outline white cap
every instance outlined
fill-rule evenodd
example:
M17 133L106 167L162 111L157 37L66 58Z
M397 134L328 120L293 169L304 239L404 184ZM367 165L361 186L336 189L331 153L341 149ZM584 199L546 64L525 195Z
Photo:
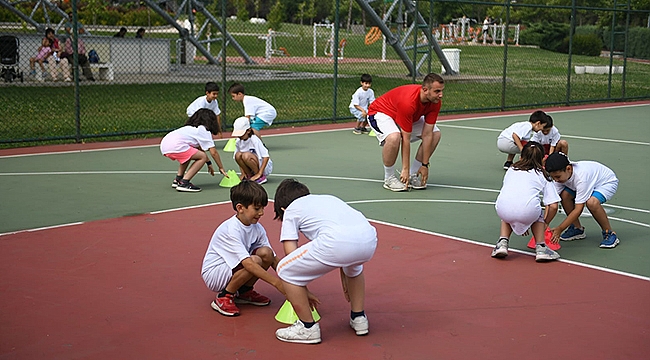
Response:
M245 134L248 129L250 129L250 120L246 117L240 117L235 120L233 124L233 128L232 137L239 137Z

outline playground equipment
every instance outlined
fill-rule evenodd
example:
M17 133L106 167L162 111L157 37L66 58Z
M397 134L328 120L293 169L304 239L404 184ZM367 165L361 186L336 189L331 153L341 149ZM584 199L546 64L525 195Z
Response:
M276 43L275 38L281 34L271 29L269 29L267 34L259 36L258 38L265 41L265 61L268 63L273 55L280 56L284 56L289 57L290 55L288 51L285 47L276 47ZM284 33L281 35L290 36L294 36L290 34Z
M328 57L333 58L334 54L334 47L335 31L334 24L328 23L313 23L313 57L317 57L318 37L327 37L328 39L326 42L324 49L324 55ZM337 49L338 58L343 60L344 53L344 49L347 43L347 39L340 39ZM322 32L321 28L326 29Z
M365 37L365 45L370 45L379 40L382 36L381 30L377 27L372 27L368 32Z

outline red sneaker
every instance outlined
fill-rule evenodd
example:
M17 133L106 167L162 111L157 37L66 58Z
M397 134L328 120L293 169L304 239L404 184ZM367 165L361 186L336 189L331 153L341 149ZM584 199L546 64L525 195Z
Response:
M235 298L235 303L242 304L249 304L259 306L265 306L270 304L271 300L267 297L260 294L253 290L250 290L242 294L238 294Z
M223 297L216 297L214 301L211 303L211 307L223 315L228 316L238 316L240 313L240 311L233 301L235 295L227 294Z

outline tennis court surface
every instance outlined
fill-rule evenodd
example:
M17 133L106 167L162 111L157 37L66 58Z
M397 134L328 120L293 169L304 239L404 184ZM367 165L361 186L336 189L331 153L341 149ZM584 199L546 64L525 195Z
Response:
M571 160L595 160L610 166L620 179L619 190L606 208L622 243L613 250L598 249L600 229L592 218L582 217L588 239L561 244L562 262L538 264L526 246L529 238L511 237L511 255L503 261L490 258L491 248L498 237L499 223L493 206L503 175L503 157L494 146L499 131L516 121L524 121L532 111L484 115L443 117L439 124L444 137L431 162L432 173L427 190L395 194L383 189L380 153L375 138L352 134L350 124L271 130L263 134L276 168L265 186L271 199L281 179L293 176L308 185L313 193L334 194L364 213L378 230L379 246L374 258L366 265L366 310L370 323L370 335L358 338L348 326L349 308L343 296L337 272L315 281L309 288L322 300L320 311L323 342L319 345L286 344L275 339L274 331L283 325L273 319L285 299L270 286L259 282L255 289L274 300L268 307L241 306L241 317L224 318L209 307L213 296L200 277L201 261L213 230L233 213L228 200L228 189L217 186L220 178L201 173L194 182L204 190L195 194L178 193L169 186L177 167L158 153L157 140L0 150L1 219L0 226L0 359L100 359L131 358L198 359L279 359L288 357L322 359L458 359L477 358L640 359L650 355L650 268L649 219L648 114L650 103L548 110L570 147ZM276 251L281 254L278 222L273 220L272 203L261 220ZM231 154L219 151L227 168L236 169ZM217 139L217 148L222 149L226 139Z

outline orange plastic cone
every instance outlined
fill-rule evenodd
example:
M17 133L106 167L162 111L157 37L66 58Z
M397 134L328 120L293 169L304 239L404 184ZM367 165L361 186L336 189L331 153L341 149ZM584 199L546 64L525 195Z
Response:
M548 227L545 231L545 239L546 246L555 251L561 248L560 244L558 243L552 243L551 240L553 233ZM535 249L536 245L534 235L530 240L528 244L528 248Z

